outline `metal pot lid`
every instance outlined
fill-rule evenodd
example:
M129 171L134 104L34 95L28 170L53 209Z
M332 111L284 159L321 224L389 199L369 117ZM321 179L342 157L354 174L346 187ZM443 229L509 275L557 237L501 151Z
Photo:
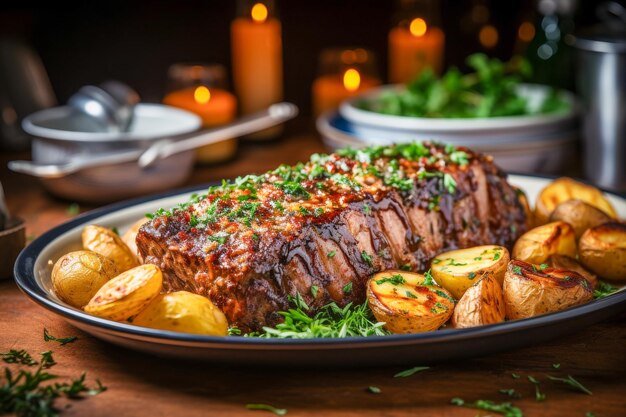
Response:
M575 36L574 42L573 43L575 47L582 50L605 53L626 53L626 33L620 34L613 33L611 34L583 34Z
M608 1L598 5L596 9L596 14L601 23L579 34L574 37L573 45L579 49L604 53L622 53L626 52L626 7L615 1Z

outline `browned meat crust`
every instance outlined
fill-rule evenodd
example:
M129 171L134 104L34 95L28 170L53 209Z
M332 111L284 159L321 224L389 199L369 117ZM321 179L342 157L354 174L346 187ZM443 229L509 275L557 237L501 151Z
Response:
M443 251L483 244L498 244L510 247L518 236L526 230L526 218L516 190L507 183L505 174L492 163L491 157L473 153L469 150L429 143L376 147L358 151L348 150L333 155L314 155L309 162L292 167L284 166L260 176L250 176L216 187L171 211L160 210L151 221L142 227L137 237L138 248L146 261L158 265L164 271L166 291L186 290L207 296L222 309L231 324L246 332L279 322L278 311L288 309L289 297L299 292L314 311L332 301L341 305L365 301L365 282L373 273L390 268L425 270L433 257Z

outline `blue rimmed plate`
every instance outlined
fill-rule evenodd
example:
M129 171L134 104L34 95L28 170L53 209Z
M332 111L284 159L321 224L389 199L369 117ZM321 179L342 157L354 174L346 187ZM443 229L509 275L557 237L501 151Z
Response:
M195 187L166 194L123 202L86 213L43 234L29 245L18 257L15 267L15 279L21 290L36 303L58 315L82 330L100 339L122 346L156 355L250 365L318 366L399 365L434 362L488 354L543 342L594 324L626 308L626 291L620 291L605 298L559 312L532 318L467 329L446 329L427 333L360 338L287 340L235 337L214 337L150 329L114 322L89 315L60 301L52 291L50 274L55 261L64 254L80 248L82 228L88 224L98 224L109 227L116 227L123 232L147 212L152 212L161 207L171 207L188 198L190 194L207 187ZM510 182L524 189L533 203L534 197L550 180L536 177L510 175ZM626 198L608 195L621 217L626 217Z

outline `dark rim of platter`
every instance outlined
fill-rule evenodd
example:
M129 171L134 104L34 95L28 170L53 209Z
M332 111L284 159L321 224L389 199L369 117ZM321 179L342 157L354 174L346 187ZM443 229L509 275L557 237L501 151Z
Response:
M190 192L206 190L213 183L200 186L194 186L150 196L133 199L113 204L87 212L54 228L38 237L21 252L16 261L14 269L15 280L19 288L37 303L69 319L96 327L106 332L127 334L162 342L183 342L191 345L198 344L221 345L226 348L253 348L257 346L303 346L324 346L341 348L363 346L369 347L411 344L419 341L423 343L435 343L453 340L457 341L511 333L525 329L552 325L583 315L617 305L626 301L626 290L587 303L561 311L531 318L465 329L444 329L434 332L364 337L296 339L274 339L234 336L228 337L199 335L146 328L112 321L93 316L53 300L47 292L37 284L34 272L34 264L41 251L52 241L66 232L95 218L143 203ZM549 176L521 174L527 177L550 179L555 177ZM626 195L606 191L606 192L626 199Z

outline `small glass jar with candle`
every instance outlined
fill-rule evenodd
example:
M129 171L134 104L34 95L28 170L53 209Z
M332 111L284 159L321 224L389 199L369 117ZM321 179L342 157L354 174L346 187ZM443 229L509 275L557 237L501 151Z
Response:
M238 15L231 24L231 52L234 89L239 99L241 113L245 115L264 110L271 105L283 100L283 69L281 23L276 16L274 2L270 0L239 0L238 5ZM251 139L270 139L278 135L282 130L282 126L277 126L272 128L246 136Z
M438 2L434 1L418 0L408 1L406 0L400 3L404 6L397 15L397 25L390 30L388 39L389 61L389 79L391 83L408 83L415 79L423 69L429 68L438 73L442 71L445 37L442 30L436 26L439 20L438 11Z
M229 123L236 117L237 103L235 96L227 90L227 77L225 68L221 65L195 64L179 64L170 65L168 72L169 92L163 99L163 103L192 112L201 117L204 128L212 128ZM213 163L220 162L230 159L235 155L237 147L237 141L235 137L224 141L199 148L196 152L196 160L201 163Z
M334 48L322 50L319 57L319 77L313 81L312 90L313 112L315 116L319 116L323 112L338 108L342 101L361 93L373 87L380 85L380 81L377 76L375 55L371 51L361 48Z

